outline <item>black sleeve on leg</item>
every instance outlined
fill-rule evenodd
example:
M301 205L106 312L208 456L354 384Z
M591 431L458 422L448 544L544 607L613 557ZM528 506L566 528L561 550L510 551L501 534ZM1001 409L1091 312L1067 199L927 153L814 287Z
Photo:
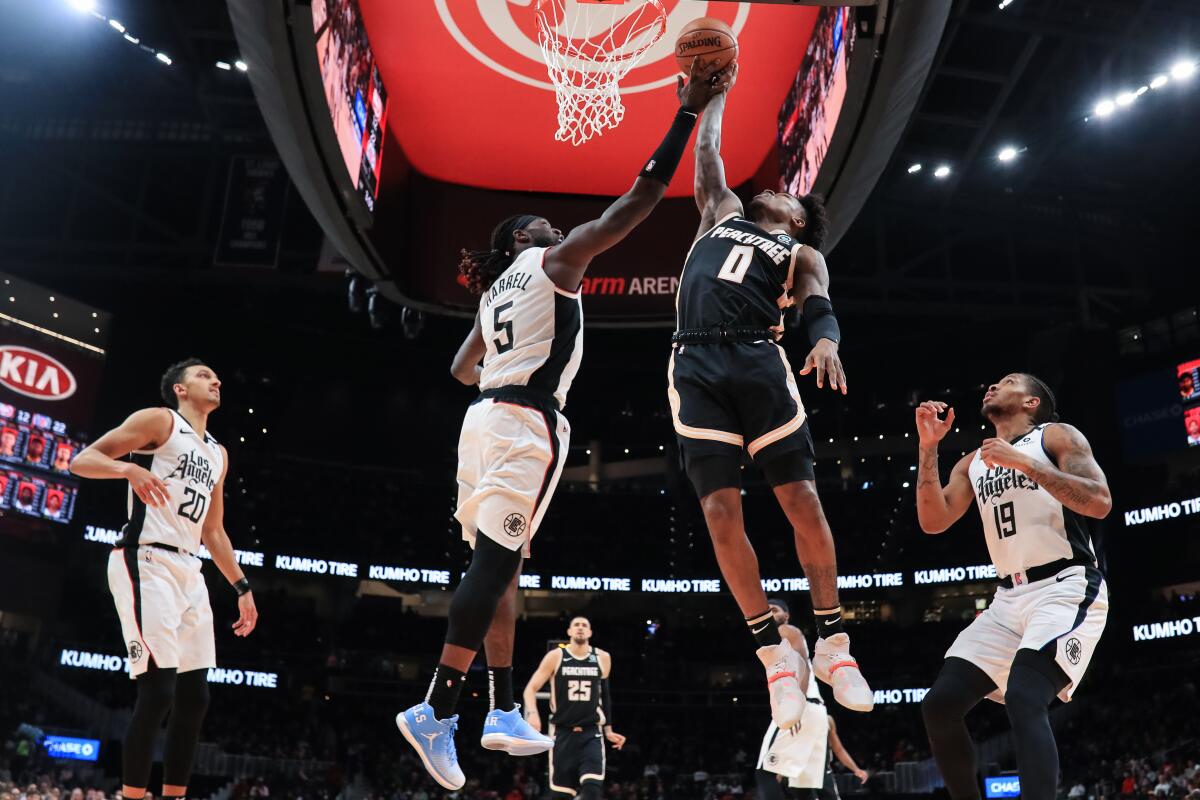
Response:
M177 677L175 668L153 667L136 679L137 697L123 743L123 784L138 788L145 788L149 782L155 742L164 718L171 709L175 696Z
M163 756L163 781L165 785L178 786L187 786L194 763L195 750L198 743L202 724L210 701L210 696L206 669L198 669L178 674L174 704L168 724Z
M480 531L476 535L475 548L471 563L450 603L446 643L476 651L480 648L494 617L498 604L521 564L522 555L520 550L509 550Z

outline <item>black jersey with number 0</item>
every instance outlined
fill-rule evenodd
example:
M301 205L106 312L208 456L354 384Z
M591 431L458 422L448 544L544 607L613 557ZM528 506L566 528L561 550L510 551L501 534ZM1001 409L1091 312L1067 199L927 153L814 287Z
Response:
M600 707L602 674L598 655L594 647L584 658L575 658L567 647L562 649L562 659L554 675L551 688L551 722L557 726L583 726L603 723Z
M791 294L797 252L803 246L783 230L768 231L735 213L724 218L694 243L686 259L677 295L677 326L679 330L710 328L721 325L772 328L782 332L782 309L792 305Z

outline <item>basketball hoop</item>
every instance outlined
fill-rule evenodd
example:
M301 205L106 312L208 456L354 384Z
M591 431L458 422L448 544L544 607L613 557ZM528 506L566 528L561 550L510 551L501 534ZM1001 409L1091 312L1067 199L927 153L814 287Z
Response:
M558 128L554 139L579 145L619 124L625 114L618 83L640 60L644 53L662 37L666 29L667 13L661 0L538 0L536 6L539 42L551 81L555 87L558 107Z

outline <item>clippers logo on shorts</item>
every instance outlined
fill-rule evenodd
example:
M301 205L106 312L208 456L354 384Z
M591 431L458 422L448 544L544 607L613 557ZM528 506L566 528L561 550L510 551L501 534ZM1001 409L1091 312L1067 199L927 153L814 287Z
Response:
M980 504L994 503L1010 489L1037 491L1040 487L1035 481L1024 474L1011 468L997 467L993 469L988 469L977 479L975 488Z
M1078 638L1072 637L1065 644L1065 653L1067 658L1071 664L1075 665L1079 664L1082 654L1082 644Z
M526 520L524 516L518 513L511 513L506 518L503 525L504 531L510 536L515 538L521 536L524 532L526 528Z
M142 645L139 641L134 640L134 641L129 642L128 649L129 657L130 661L135 662L140 661L144 653L144 649Z
M63 400L75 394L77 385L74 375L60 362L48 355L25 347L6 345L0 347L0 384L22 395L37 399L54 401Z

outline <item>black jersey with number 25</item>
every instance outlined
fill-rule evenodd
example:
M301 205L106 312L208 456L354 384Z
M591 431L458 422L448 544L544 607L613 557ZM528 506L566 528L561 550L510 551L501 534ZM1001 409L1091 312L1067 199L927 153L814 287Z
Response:
M567 648L563 648L561 661L553 676L551 699L551 722L557 726L583 726L603 723L600 707L602 673L597 651L593 647L585 658L575 658Z
M802 245L783 230L768 231L735 213L726 217L695 241L686 259L677 295L677 326L679 330L709 328L722 325L772 328L782 333L782 310L792 305L791 292L797 254Z

